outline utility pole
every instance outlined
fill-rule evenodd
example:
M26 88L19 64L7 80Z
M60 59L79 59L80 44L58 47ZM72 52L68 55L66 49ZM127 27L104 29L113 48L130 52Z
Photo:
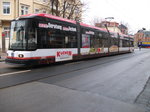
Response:
M109 36L107 37L108 41L108 54L110 51L109 52L110 45L110 41L111 35L108 29L107 22L106 20L109 19L110 21L109 22L113 19L115 18L113 17L106 17L105 20L105 24L104 25L107 31Z
M5 53L6 52L5 45L5 33L3 31L2 36L2 53Z
M111 35L108 29L107 24L105 24L105 27L108 33L107 40L108 38L108 52L109 54L110 43L110 39Z

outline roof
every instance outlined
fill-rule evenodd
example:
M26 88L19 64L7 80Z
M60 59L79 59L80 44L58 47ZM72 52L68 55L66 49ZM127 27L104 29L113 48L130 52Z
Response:
M95 29L102 31L107 32L107 30L102 28L97 27L90 25L82 23L79 24L82 26L83 26Z
M125 25L121 24L120 26L119 24L119 28L123 29L121 28L125 29L128 29Z
M29 14L20 16L19 18L30 17L37 17L35 16L45 17L49 18L63 21L71 23L76 24L76 21L71 20L60 17L48 14L40 13L38 14Z
M67 19L60 17L48 14L40 13L38 14L29 14L20 16L18 19L21 18L33 18L39 16L40 17L44 17L58 20L67 22L75 24L77 24L77 22L72 20ZM80 25L86 27L95 29L106 32L108 31L104 28L101 28L97 27L82 23L80 23ZM114 32L110 31L108 32L112 33L117 34ZM121 34L119 35L126 36L128 35Z

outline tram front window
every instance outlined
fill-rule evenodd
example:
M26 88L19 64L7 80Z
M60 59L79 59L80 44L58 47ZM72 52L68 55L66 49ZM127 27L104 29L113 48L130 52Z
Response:
M10 36L10 49L15 50L21 50L26 49L26 45L25 32L25 21L21 20L17 21L12 21L11 25Z
M35 35L35 31L30 21L28 20L18 20L16 21L12 21L11 24L10 41L10 45L9 49L12 50L32 50L36 49L36 41L35 39L33 44L33 38L35 38L34 35L35 37L34 33Z
M35 28L31 27L27 29L27 40L28 40L27 44L27 48L28 50L32 50L36 49L37 41L37 39L35 33Z

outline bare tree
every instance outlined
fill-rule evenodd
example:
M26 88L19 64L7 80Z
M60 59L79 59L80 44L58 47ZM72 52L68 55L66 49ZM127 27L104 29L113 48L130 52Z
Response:
M86 11L86 8L87 4L85 3L83 3L79 0L48 0L47 5L47 6L42 8L42 10L46 10L47 12L47 13L58 16L65 18L74 20L79 21L81 21L82 13Z
M105 20L103 18L95 17L91 20L90 19L90 24L94 26L96 26L96 24L99 24L103 21Z
M62 5L60 12L61 16L64 18L70 19L78 21L81 21L82 9L82 8L86 5L80 2L82 1L78 0L63 0Z
M120 24L120 25L124 25L127 29L126 35L127 34L131 34L132 32L129 24L125 22L121 21ZM122 30L121 28L120 30Z
M40 10L45 10L48 14L57 15L55 16L60 16L60 10L59 12L60 4L59 0L48 0L44 8L43 6Z
M59 0L50 0L51 2L50 6L51 4L51 11L52 15L54 15L59 16L60 12L59 11Z

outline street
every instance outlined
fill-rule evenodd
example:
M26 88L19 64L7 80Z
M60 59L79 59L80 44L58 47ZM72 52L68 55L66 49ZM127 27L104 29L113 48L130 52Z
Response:
M15 67L12 65L8 65L3 62L0 62L0 112L146 112L150 111L146 103L143 103L144 97L145 98L143 94L149 94L144 91L148 86L149 82L150 72L149 66L150 66L150 49L143 49L140 51L135 49L135 52L126 54L112 56L74 62L65 63L43 66L39 66L27 68ZM150 101L150 95L147 95L148 101Z

